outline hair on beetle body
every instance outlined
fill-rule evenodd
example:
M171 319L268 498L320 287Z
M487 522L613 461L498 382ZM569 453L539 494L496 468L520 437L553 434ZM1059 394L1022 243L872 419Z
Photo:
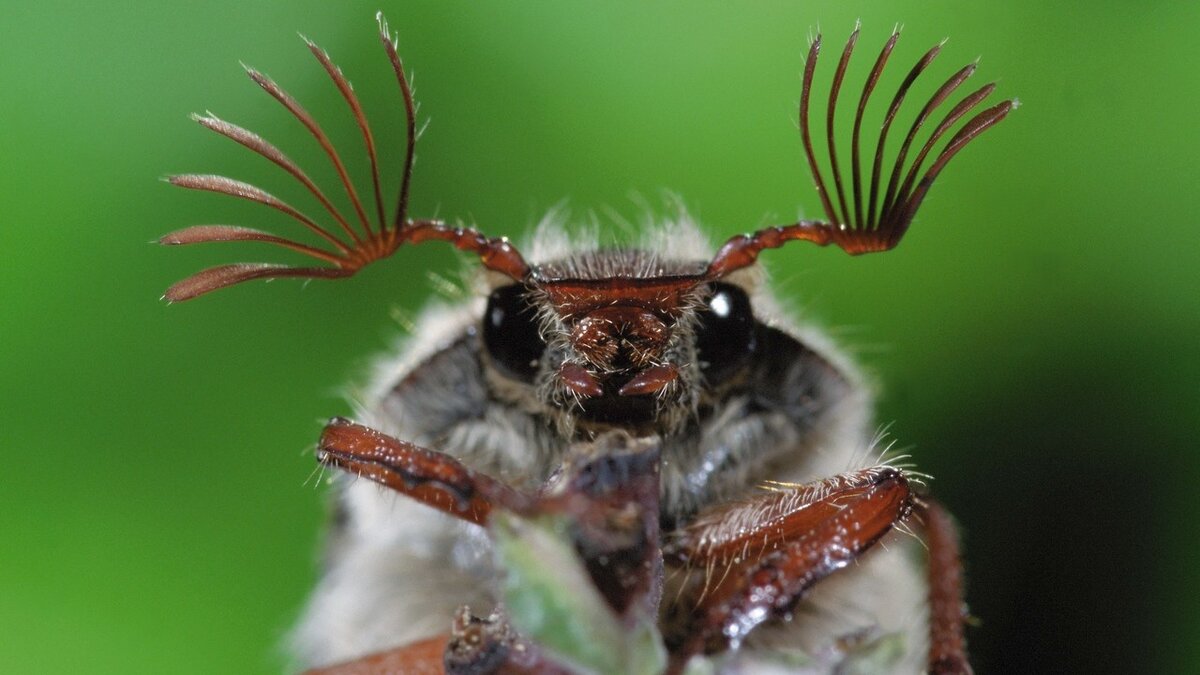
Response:
M380 37L400 88L407 134L401 183L391 219L385 205L374 138L352 87L324 51L305 41L346 102L362 136L374 183L367 203L354 187L338 152L314 119L272 80L251 69L248 76L300 120L332 162L355 213L343 215L295 163L264 138L210 115L195 118L202 125L245 146L294 176L336 223L331 229L262 189L222 176L172 176L172 184L244 198L283 212L321 240L320 246L238 226L195 226L164 236L162 244L257 240L309 255L321 265L303 268L243 263L206 269L170 287L164 297L179 302L252 278L342 278L405 247L436 239L478 256L481 266L464 301L431 303L415 321L409 339L379 363L352 421L334 418L318 441L318 462L343 470L334 492L337 514L327 540L324 570L292 639L296 658L321 672L680 672L695 667L720 672L970 672L964 643L961 573L953 524L921 490L921 475L876 450L869 391L852 362L816 329L789 320L756 264L759 253L798 239L860 255L896 247L937 175L962 147L1008 114L1011 100L974 112L994 87L987 84L937 112L976 69L973 63L953 74L921 109L901 140L894 165L884 167L884 145L910 86L938 55L940 44L923 55L889 101L873 154L861 149L863 113L900 36L895 31L879 53L857 99L848 164L839 164L834 121L843 79L860 31L856 26L838 60L825 114L829 183L814 147L810 116L821 37L814 39L805 62L799 113L801 140L826 217L761 229L713 249L684 210L650 230L640 245L610 248L572 238L563 222L548 217L527 247L407 213L416 135L414 100L393 39L381 19ZM916 141L929 118L940 119L924 141Z

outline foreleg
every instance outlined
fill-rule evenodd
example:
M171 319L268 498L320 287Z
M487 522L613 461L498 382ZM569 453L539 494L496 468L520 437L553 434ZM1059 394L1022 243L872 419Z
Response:
M453 516L480 525L485 525L493 505L524 514L532 509L535 499L513 489L486 475L470 469L448 455L420 447L342 418L334 418L324 429L318 445L318 461L368 479Z
M704 652L713 653L738 646L752 629L766 621L784 617L815 583L855 561L890 530L909 516L914 503L906 475L891 466L878 466L844 474L806 485L774 485L775 492L761 499L725 506L701 516L669 542L666 552L670 561L704 569L703 584L692 588L694 608L669 636L674 671L679 671L691 656Z
M966 675L973 672L968 660L963 629L967 611L963 598L963 577L957 530L953 520L939 503L923 499L919 512L925 522L925 539L929 552L928 577L930 617L930 644L928 672L936 675L947 674Z

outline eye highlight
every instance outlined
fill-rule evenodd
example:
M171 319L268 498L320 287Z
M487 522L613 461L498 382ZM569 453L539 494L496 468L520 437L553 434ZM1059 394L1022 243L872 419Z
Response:
M707 300L707 307L699 312L696 333L696 346L701 373L710 385L719 384L738 372L754 352L756 347L755 321L749 298L741 288L730 284L716 282L711 285L712 293Z
M520 284L513 284L496 289L490 294L483 320L483 342L495 366L506 376L525 382L532 382L537 373L540 359L546 347L538 329L536 312L528 300L526 288Z

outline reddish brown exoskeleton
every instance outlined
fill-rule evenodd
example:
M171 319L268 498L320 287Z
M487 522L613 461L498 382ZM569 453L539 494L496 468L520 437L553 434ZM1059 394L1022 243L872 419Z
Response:
M416 135L413 97L393 40L381 22L381 40L400 85L408 134L397 207L387 218L374 139L350 83L318 46L308 46L345 98L364 139L373 179L373 211L360 198L336 149L310 115L272 80L251 69L248 75L306 126L332 161L355 212L344 216L294 162L260 136L209 115L196 120L278 165L302 183L338 226L330 229L259 188L219 176L175 175L172 184L245 198L285 212L326 243L324 248L238 226L198 226L168 234L162 244L257 240L305 253L325 266L230 265L207 269L172 286L164 297L177 302L252 278L343 278L403 247L439 239L478 256L483 268L472 301L428 310L405 349L382 362L357 423L335 418L320 437L318 459L343 470L325 570L294 640L299 659L329 672L544 672L707 669L718 672L841 672L845 670L967 672L960 564L953 524L935 502L918 494L919 476L873 452L868 394L853 366L812 328L791 326L765 288L756 260L761 252L799 239L857 254L890 250L899 243L936 176L959 150L1014 109L1010 100L971 114L994 89L989 83L950 106L923 143L917 133L976 69L973 63L954 73L919 111L889 168L884 167L884 145L909 87L939 53L940 44L920 57L889 102L873 154L859 148L864 111L899 37L894 32L880 51L857 101L847 167L835 148L834 120L844 75L859 34L855 28L837 64L824 121L831 183L824 180L808 119L821 38L813 40L804 70L799 119L803 145L827 219L792 223L732 237L712 255L686 214L662 226L647 247L605 248L570 241L551 223L542 228L526 257L506 239L407 215ZM901 536L914 521L928 554ZM578 623L563 607L591 608ZM579 623L596 634L571 638Z

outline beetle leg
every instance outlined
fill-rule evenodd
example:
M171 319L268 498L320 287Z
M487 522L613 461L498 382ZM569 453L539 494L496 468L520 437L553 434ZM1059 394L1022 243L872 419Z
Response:
M878 466L844 474L806 485L774 485L775 493L756 500L729 505L700 516L669 543L665 551L669 561L705 567L703 589L680 629L668 635L674 670L680 670L692 655L736 647L753 628L768 620L784 616L815 583L851 563L912 512L913 498L906 476L891 466Z
M445 672L444 665L444 653L449 639L449 635L439 635L401 647L372 654L350 661L325 667L306 670L303 675L377 675L385 673L406 673L412 675L441 675Z
M623 617L654 616L662 596L663 561L660 549L660 447L656 440L646 439L634 440L622 432L612 432L587 443L577 444L570 449L561 484L542 497L538 510L550 513L560 513L568 517L572 542L597 589L617 614Z
M447 455L420 447L342 418L333 418L323 431L317 449L318 461L364 477L458 518L484 526L494 505L519 513L528 513L533 509L535 499L481 473L474 471Z
M930 615L930 648L928 666L928 673L967 675L973 672L968 660L963 632L967 609L963 599L963 577L957 530L953 520L939 503L923 498L919 511L925 522L925 539L929 552L928 578Z
M305 671L304 675L476 675L483 673L498 675L570 675L570 671L552 661L535 645L517 635L503 615L497 612L485 619L471 615L469 608L463 606L456 614L449 633L418 641L402 647L379 652L339 664Z

